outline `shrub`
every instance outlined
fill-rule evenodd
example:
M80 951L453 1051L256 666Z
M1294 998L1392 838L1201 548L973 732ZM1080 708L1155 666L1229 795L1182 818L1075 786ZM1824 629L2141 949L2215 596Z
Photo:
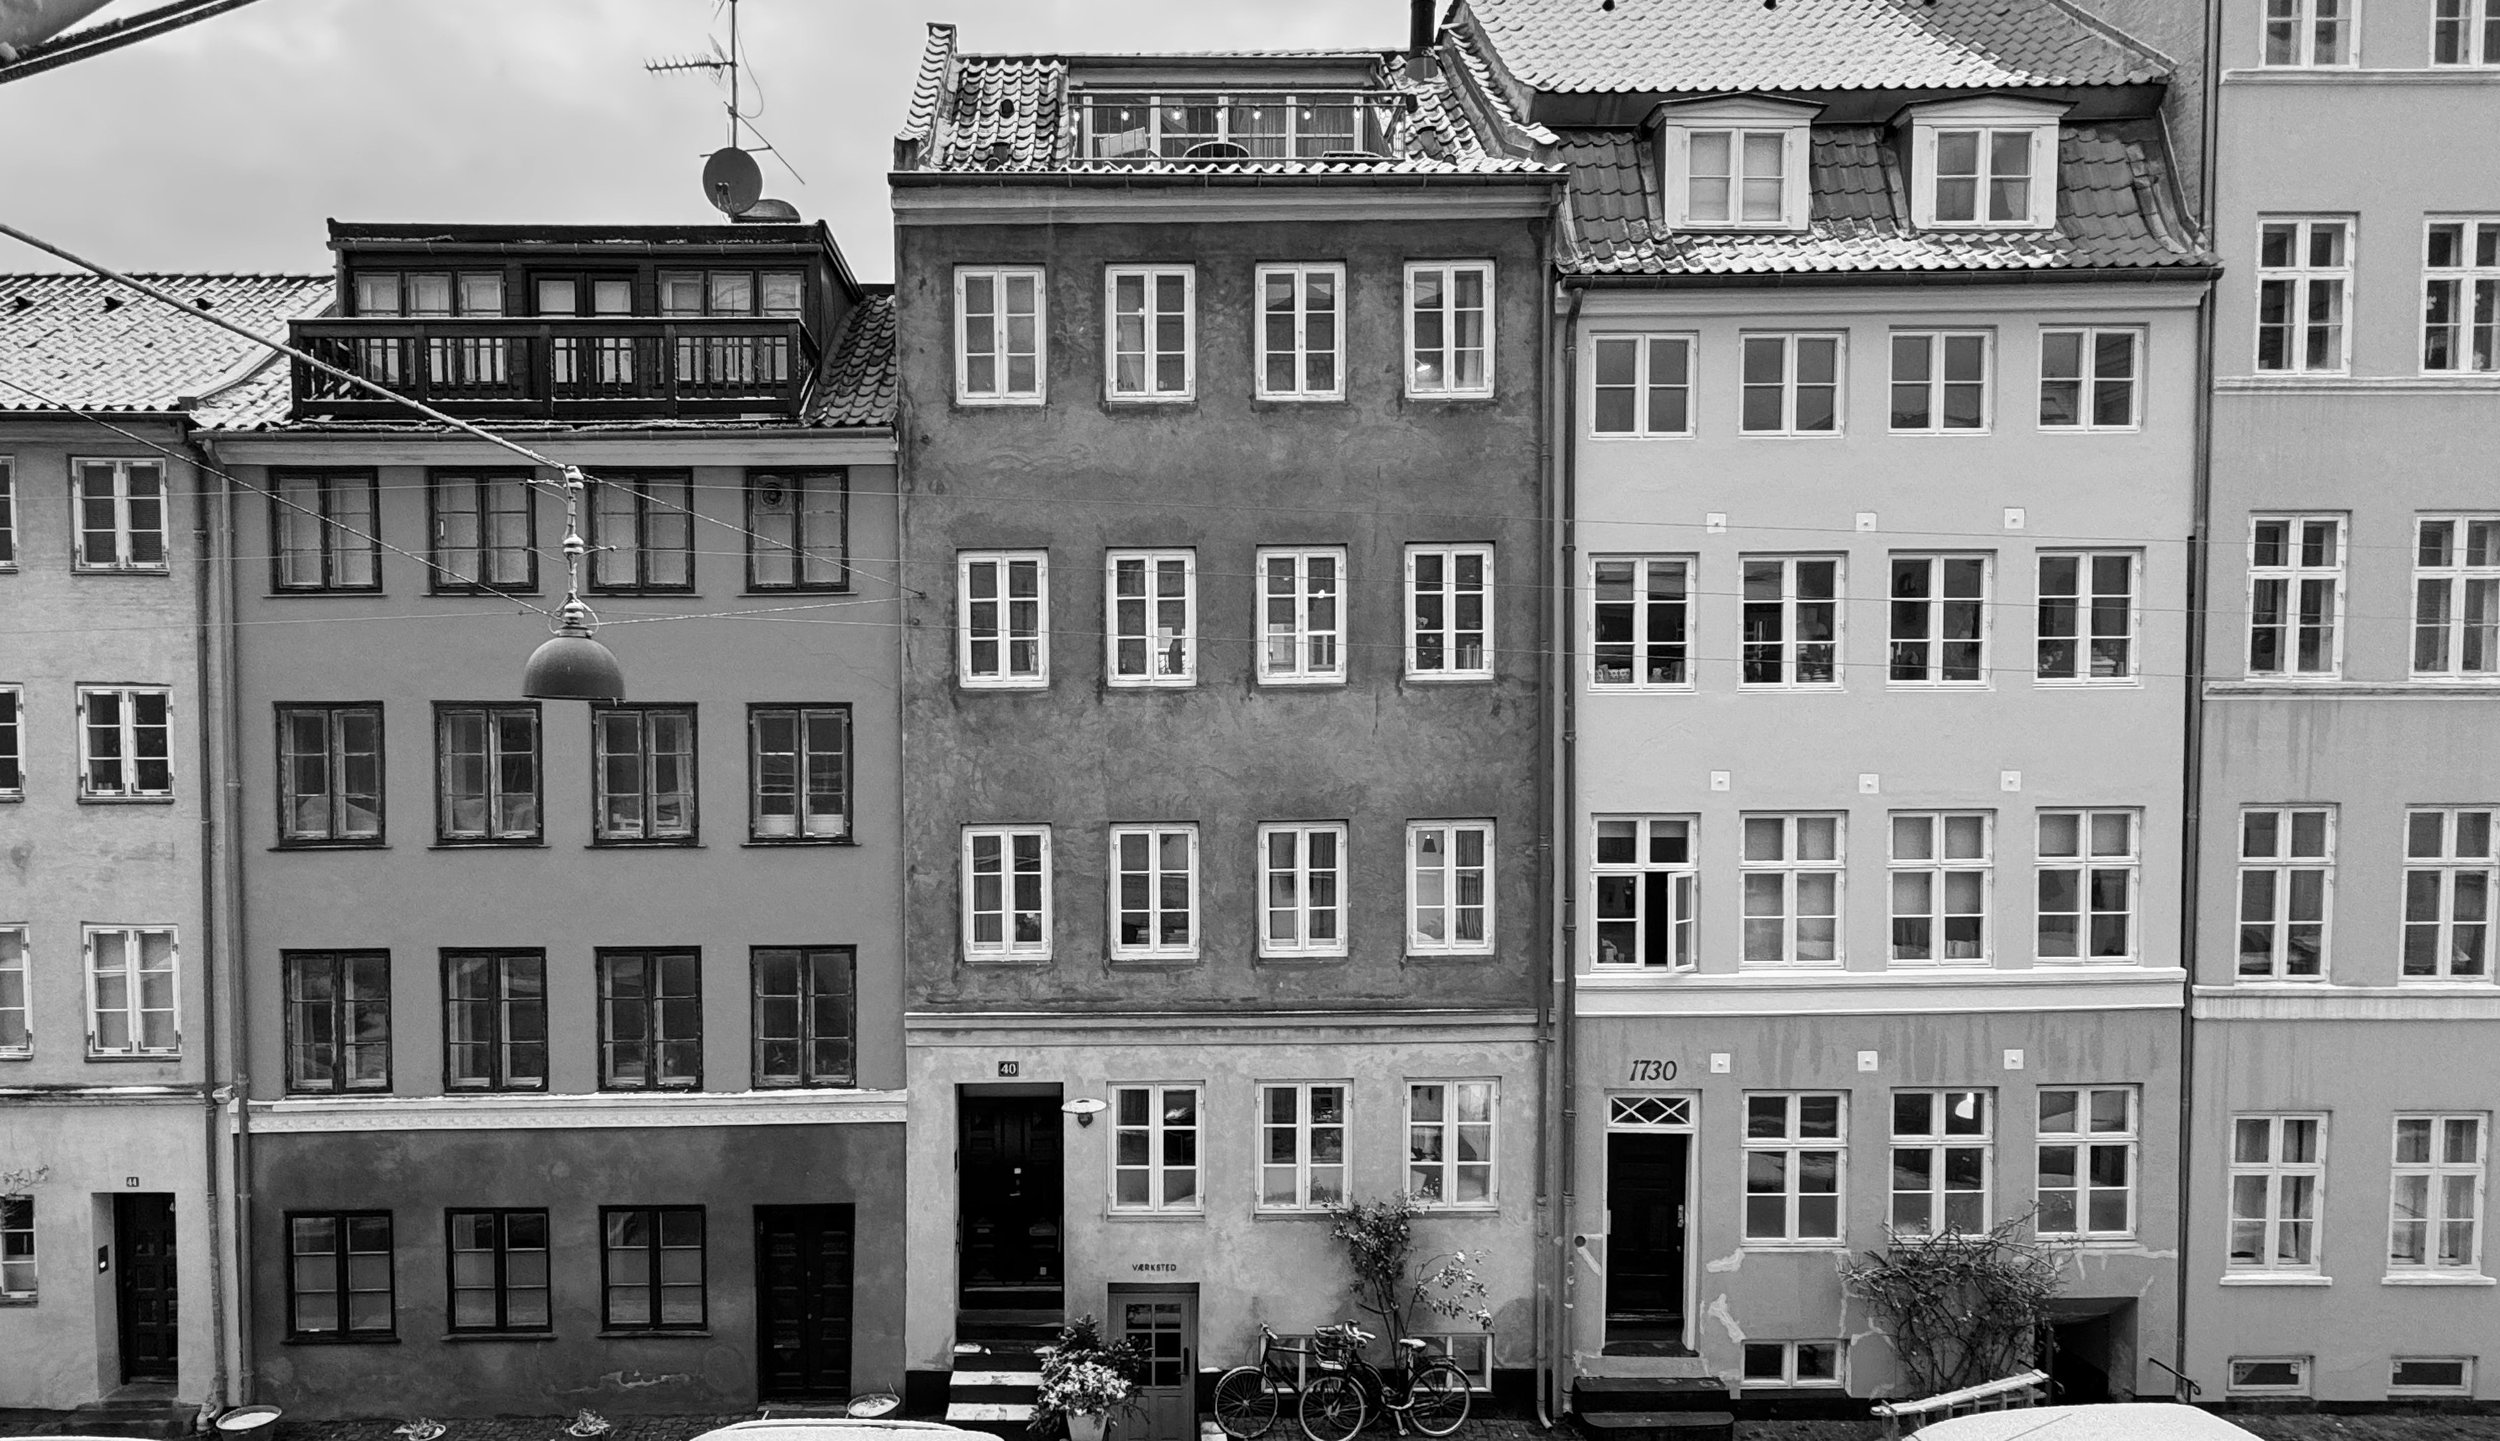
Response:
M1408 1322L1416 1305L1442 1318L1468 1321L1489 1330L1493 1318L1485 1303L1488 1290L1475 1271L1487 1254L1453 1250L1418 1263L1413 1260L1416 1198L1403 1193L1374 1203L1347 1199L1331 1209L1332 1237L1344 1244L1354 1276L1357 1305L1379 1317L1392 1339L1408 1334Z
M1933 1395L2005 1377L2032 1365L2037 1335L2060 1288L2063 1249L2037 1239L2028 1213L1979 1234L1895 1235L1885 1251L1870 1251L1843 1264L1846 1289L1867 1305L1877 1329L1889 1338L1917 1396Z

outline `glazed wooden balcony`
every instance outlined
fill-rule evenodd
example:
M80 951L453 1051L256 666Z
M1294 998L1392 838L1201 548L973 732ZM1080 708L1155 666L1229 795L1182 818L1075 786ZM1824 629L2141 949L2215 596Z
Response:
M797 319L732 319L600 317L581 319L329 318L293 321L290 335L296 348L396 392L462 417L524 417L577 420L686 419L798 415L817 353ZM300 361L293 362L293 416L406 420L412 412Z

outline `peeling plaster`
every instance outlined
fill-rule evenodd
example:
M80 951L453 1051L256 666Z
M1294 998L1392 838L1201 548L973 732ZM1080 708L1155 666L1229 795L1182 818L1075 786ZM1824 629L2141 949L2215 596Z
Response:
M1704 1270L1713 1274L1733 1274L1741 1268L1745 1253L1741 1245L1724 1257L1706 1262Z
M1727 1335L1732 1345L1741 1347L1747 1338L1745 1332L1735 1319L1728 1305L1726 1292L1713 1297L1704 1311L1705 1317L1718 1323Z

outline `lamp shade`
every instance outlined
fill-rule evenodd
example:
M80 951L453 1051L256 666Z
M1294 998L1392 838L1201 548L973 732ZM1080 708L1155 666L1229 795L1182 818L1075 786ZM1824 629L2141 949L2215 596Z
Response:
M625 690L621 667L611 651L579 627L569 626L537 648L526 664L521 688L527 699L615 702L624 700Z

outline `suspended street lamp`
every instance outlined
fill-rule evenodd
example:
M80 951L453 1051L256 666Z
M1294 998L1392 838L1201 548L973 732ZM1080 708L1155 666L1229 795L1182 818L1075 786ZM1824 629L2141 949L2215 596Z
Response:
M558 613L557 632L534 651L525 666L522 685L524 698L544 700L579 700L596 704L620 702L625 696L622 670L612 651L592 637L598 618L579 594L579 569L587 548L579 532L579 505L586 483L578 466L563 467L566 514L565 532L561 544L568 572L568 591Z

